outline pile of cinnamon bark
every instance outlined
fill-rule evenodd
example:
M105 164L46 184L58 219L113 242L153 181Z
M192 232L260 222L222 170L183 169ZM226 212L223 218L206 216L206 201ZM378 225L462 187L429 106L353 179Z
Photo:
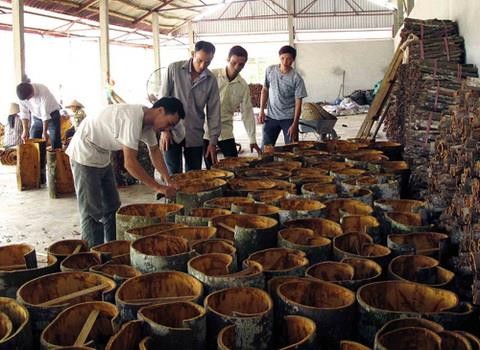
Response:
M429 20L425 21L407 18L401 34L403 42L412 32L420 39L409 47L409 63L402 65L399 69L390 96L390 101L385 120L385 130L388 138L403 144L405 148L404 157L409 163L412 170L410 189L412 198L424 198L428 194L427 173L429 161L435 150L434 146L436 138L440 132L440 121L443 115L455 102L455 96L465 78L478 76L478 72L475 66L464 63L465 52L463 44L463 38L459 36L457 24L451 21Z

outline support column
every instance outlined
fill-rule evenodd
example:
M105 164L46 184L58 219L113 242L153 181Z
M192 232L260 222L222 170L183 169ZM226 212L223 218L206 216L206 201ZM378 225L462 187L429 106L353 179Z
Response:
M14 56L14 63L15 83L16 85L22 82L26 76L25 73L25 55L24 32L24 0L12 0L12 30L13 34Z
M287 19L288 34L289 44L290 46L294 47L295 33L294 17L295 13L295 4L294 0L288 0L287 7L288 14Z
M152 12L152 28L153 42L154 64L154 69L156 70L160 68L161 68L160 47L160 36L159 34L160 30L159 21L159 17L158 13L154 12L153 14Z
M195 44L195 34L193 28L193 24L190 20L190 22L188 22L188 42L189 58L194 50Z
M102 92L105 92L109 82L110 78L110 64L109 41L109 0L100 0L99 3L100 44L100 51L101 73L101 82Z

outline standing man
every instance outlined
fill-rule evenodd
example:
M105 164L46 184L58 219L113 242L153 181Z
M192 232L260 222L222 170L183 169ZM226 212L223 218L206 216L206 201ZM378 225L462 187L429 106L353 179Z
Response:
M60 105L46 86L40 84L22 83L17 86L16 91L18 97L20 101L20 117L22 121L23 129L22 138L24 142L30 138L42 138L46 140L50 137L50 142L53 149L57 149L62 147L61 141L60 124ZM33 119L31 127L29 132L28 125L31 118Z
M190 60L176 62L169 65L166 80L162 87L162 96L173 96L179 99L184 105L186 114L185 119L170 131L162 132L160 141L161 147L165 152L165 159L170 174L182 173L182 149L185 160L185 171L202 169L203 142L205 115L205 107L207 113L206 117L210 135L209 134L210 143L206 150L205 155L215 164L217 160L216 148L221 129L220 106L220 100L216 78L207 68L213 59L215 51L214 45L209 42L200 41L195 44L195 50Z
M305 85L301 76L294 70L293 66L296 56L296 49L290 46L283 46L279 51L280 65L273 65L266 68L265 81L261 92L260 111L258 118L259 123L264 124L263 129L263 146L268 145L274 146L281 130L283 132L285 144L287 144L298 140L298 126L301 113L302 101L307 95ZM264 110L268 102L268 107L267 116L265 115Z
M168 197L174 196L176 191L174 187L157 183L138 162L137 157L139 142L143 142L148 146L151 160L153 164L168 185L170 178L157 142L156 131L167 131L174 127L185 115L182 104L177 98L165 97L157 101L152 108L147 108L140 105L116 104L108 106L100 113L85 119L77 129L66 152L70 157L80 216L82 237L92 246L116 239L116 227L115 214L120 205L120 201L110 160L110 152L123 150L125 168L132 176L141 181L153 190L164 194Z
M216 76L220 95L221 107L221 132L218 145L225 157L238 157L238 154L233 132L233 114L240 108L242 119L250 141L250 150L252 153L254 148L258 153L261 153L256 141L256 133L255 122L249 87L245 80L239 75L248 60L248 53L242 46L233 46L230 50L228 55L227 66L224 68L212 70L212 73ZM204 147L205 153L209 145L208 134L208 127L206 127L207 135L204 139ZM211 165L211 160L205 156L205 163L208 169Z

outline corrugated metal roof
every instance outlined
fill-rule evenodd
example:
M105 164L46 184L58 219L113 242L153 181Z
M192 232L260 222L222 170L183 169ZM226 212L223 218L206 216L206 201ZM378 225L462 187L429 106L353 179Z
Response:
M160 30L162 34L178 36L186 35L187 29L186 23L193 20L193 28L198 35L207 35L249 33L278 33L287 31L287 0L110 0L110 22L113 27L124 27L127 34L119 34L121 40L127 42L131 40L141 42L143 38L149 40L145 33L151 32L151 14L157 12L160 18ZM369 0L294 0L294 21L296 31L329 31L389 28L393 25L392 11ZM76 25L81 17L84 22L98 22L99 0L25 0L26 9L34 8L54 12L64 21L72 20L73 26L57 29L54 24L39 28L30 28L42 33L42 30L56 35L81 36L83 31ZM0 21L0 25L10 25L4 21ZM141 35L138 39L135 34Z
M324 17L311 17L295 18L295 27L296 31L309 30L328 30L332 31L339 30L372 29L383 28L391 28L393 21L392 15L377 15L373 16L358 16Z
M203 12L213 9L220 4L219 9L204 16L196 26L201 32L211 26L200 22L227 21L244 19L239 22L230 25L222 24L212 25L212 32L220 32L226 28L228 32L239 31L261 31L282 30L284 24L279 21L277 28L271 22L261 23L244 22L243 20L252 19L281 18L286 16L287 0L162 0L111 0L109 4L110 8L110 24L151 31L151 12L159 12L161 29L164 34L175 31L187 21L194 19ZM352 28L357 28L361 25L365 28L375 27L377 23L386 25L386 15L391 12L369 0L295 0L295 18L306 17L355 16L368 18L351 20ZM45 10L98 21L98 0L26 0L25 5ZM315 24L324 29L323 21L314 21L306 20L298 22L300 27L315 29ZM343 20L342 24L338 21L330 21L329 23L335 22L331 29L348 26L349 20ZM182 33L183 29L177 32Z
M393 24L393 16L391 11L368 0L295 0L295 31L312 30L328 31L390 28ZM236 33L242 32L255 33L287 31L287 0L266 1L258 0L253 1L228 3L222 8L206 16L199 21L194 22L194 31L200 35L205 34ZM186 26L175 31L175 35L186 35Z

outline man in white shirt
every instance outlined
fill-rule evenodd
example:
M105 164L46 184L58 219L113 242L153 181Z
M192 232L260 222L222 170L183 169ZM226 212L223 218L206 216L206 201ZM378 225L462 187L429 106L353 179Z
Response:
M233 117L235 112L240 110L243 122L249 138L251 153L254 149L260 154L260 149L257 144L256 139L256 129L254 115L251 100L249 86L240 74L244 67L248 59L248 53L242 46L233 46L230 50L228 56L228 65L224 68L211 70L216 77L219 89L221 105L221 132L218 143L220 149L225 157L237 157L238 154L233 132ZM208 125L205 125L204 144L204 153L208 148L209 144L208 135ZM207 168L212 164L209 157L204 158Z
M60 119L60 105L47 87L41 84L21 83L16 88L17 95L19 99L20 111L19 115L22 121L23 129L22 138L24 142L30 138L42 138L46 140L50 137L50 142L53 149L61 148ZM30 130L28 128L29 121L33 121Z
M82 237L92 246L116 239L116 229L115 214L120 205L120 201L110 160L110 152L123 150L124 156L124 166L129 173L155 191L162 193L168 197L174 196L176 191L174 187L157 183L138 162L137 157L139 142L143 142L148 146L151 160L156 169L162 176L164 181L168 184L170 179L162 154L158 146L156 132L163 131L168 131L176 125L186 115L182 104L177 98L165 97L157 101L151 109L138 105L121 104L108 106L100 114L91 116L82 122L73 137L66 152L70 158L79 208Z

